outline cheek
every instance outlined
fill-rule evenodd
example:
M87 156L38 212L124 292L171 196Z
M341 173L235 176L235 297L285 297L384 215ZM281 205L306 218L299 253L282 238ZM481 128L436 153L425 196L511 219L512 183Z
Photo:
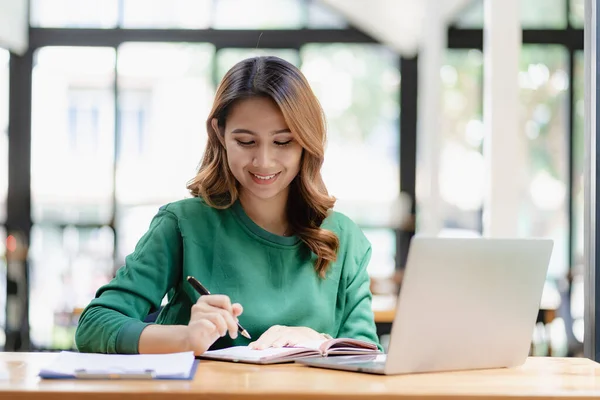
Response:
M294 151L292 155L291 153L288 159L289 161L289 168L298 171L300 168L301 159L303 150L300 146L298 149L294 149Z
M241 169L245 166L243 158L243 153L231 145L227 147L227 160L230 170L235 174L241 173Z

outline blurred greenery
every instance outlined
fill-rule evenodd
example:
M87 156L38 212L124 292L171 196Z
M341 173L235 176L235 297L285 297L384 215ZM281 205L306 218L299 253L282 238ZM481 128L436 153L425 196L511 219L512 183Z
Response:
M389 131L397 132L399 116L399 90L400 82L399 57L385 46L368 44L309 44L301 48L302 68L326 111L329 129L332 133L331 141L367 141L384 149L390 149L389 154L397 154L397 134L390 136Z
M529 138L528 145L532 174L540 170L545 170L553 177L562 181L566 181L566 176L568 157L566 153L567 133L567 93L568 85L567 62L568 53L564 47L552 45L524 45L520 60L521 107L521 117L523 133Z
M575 53L574 76L574 100L573 109L574 113L573 148L573 203L574 207L571 217L574 223L574 242L572 260L574 266L583 266L584 248L584 228L583 224L584 212L584 154L585 150L584 137L584 114L585 110L584 103L584 54L582 50Z
M578 28L583 28L584 24L584 0L570 0L570 23L573 27Z

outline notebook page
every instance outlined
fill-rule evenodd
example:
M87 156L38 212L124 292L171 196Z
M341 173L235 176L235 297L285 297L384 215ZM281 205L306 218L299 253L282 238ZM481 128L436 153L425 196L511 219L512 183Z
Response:
M187 352L167 354L144 354L140 355L100 354L79 353L75 352L63 351L57 355L51 364L41 370L43 371L56 374L75 375L75 371L83 369L89 372L100 373L116 373L139 372L147 370L153 370L157 377L165 377L169 376L178 377L183 377L188 376L192 368L195 358L193 352Z
M217 350L206 351L203 355L208 356L216 356L227 359L239 359L251 361L270 360L298 353L300 349L287 347L279 348L268 348L259 350L251 348L247 346L236 346Z
M299 343L293 346L293 347L298 348L305 348L315 350L319 352L320 353L323 344L329 341L330 340L315 340L313 341L308 341Z

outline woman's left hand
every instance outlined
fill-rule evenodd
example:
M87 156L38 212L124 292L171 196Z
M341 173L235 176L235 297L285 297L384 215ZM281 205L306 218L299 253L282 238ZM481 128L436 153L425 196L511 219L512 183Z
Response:
M319 333L312 329L307 327L293 327L277 325L274 325L261 335L256 341L249 344L250 348L259 350L271 347L279 348L286 346L292 346L304 342L328 339L323 334Z

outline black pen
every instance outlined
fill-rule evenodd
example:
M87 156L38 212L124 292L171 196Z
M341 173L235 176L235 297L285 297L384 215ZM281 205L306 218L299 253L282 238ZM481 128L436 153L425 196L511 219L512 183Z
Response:
M197 292L201 295L210 295L210 293L197 279L192 276L188 276L187 279L188 281ZM251 338L250 334L238 323L237 322L238 330L241 334L243 336L247 338L247 339L251 339Z

